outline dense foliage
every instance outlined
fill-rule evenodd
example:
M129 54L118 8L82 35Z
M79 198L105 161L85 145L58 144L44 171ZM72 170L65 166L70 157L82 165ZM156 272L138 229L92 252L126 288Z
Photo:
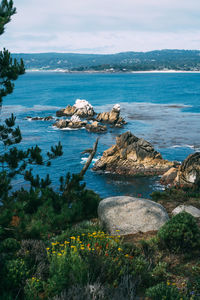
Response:
M190 214L186 212L182 212L175 216L174 216L159 230L158 235L162 244L166 247L175 252L183 252L194 249L200 247L200 231L196 221L194 217Z

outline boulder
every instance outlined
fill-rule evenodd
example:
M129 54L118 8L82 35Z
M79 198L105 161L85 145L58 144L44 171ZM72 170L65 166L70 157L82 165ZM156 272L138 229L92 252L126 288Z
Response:
M123 175L157 175L161 175L174 166L174 163L163 159L160 153L154 150L153 146L148 142L135 136L129 131L122 134L116 138L116 144L104 152L101 158L94 164L93 170L98 171L109 171L107 172Z
M185 159L181 165L178 170L177 175L174 181L174 185L189 186L200 185L200 152L196 152L196 153L190 155Z
M75 108L75 111L76 115L77 115L83 118L87 117L91 117L95 114L94 110L92 106L89 102L85 100L77 99L73 107Z
M121 235L134 234L140 232L146 232L150 231L157 230L164 225L169 218L165 208L161 205L148 199L137 198L133 197L123 196L116 197L111 197L100 201L98 208L98 215L101 222L103 226L107 229L110 234L115 235Z
M72 116L75 114L80 117L83 118L89 118L93 117L95 113L93 108L91 104L87 101L85 100L77 99L74 105L73 106L69 105L64 109L61 109L56 112L56 116L58 117L67 116Z
M200 209L198 209L195 207L190 205L186 206L188 205L181 205L177 207L172 211L173 216L174 215L176 215L184 211L190 214L194 217L196 218L200 218Z
M75 114L76 108L73 106L68 105L64 110L63 112L64 116L73 116L71 115Z
M99 124L97 121L92 122L94 123L88 124L86 125L86 129L88 132L101 133L105 132L107 131L107 127Z
M69 123L69 120L66 120L62 119L57 121L52 125L60 129L67 128Z
M115 104L110 112L106 112L100 113L97 115L97 121L104 123L108 123L117 126L115 127L120 127L124 125L122 124L126 124L126 123L122 117L120 117L120 106L121 105L117 104L116 105Z
M62 119L57 121L52 125L60 129L66 128L77 129L81 128L86 126L87 122L88 121L81 121L81 120L78 115L73 115L70 120L68 119Z

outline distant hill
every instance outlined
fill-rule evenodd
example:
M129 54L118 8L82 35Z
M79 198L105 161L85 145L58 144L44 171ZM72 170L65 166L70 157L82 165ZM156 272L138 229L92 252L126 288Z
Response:
M114 54L84 54L62 53L49 53L27 54L22 53L20 54L12 54L16 59L23 58L27 70L35 69L44 70L55 70L59 69L69 71L99 71L116 72L120 71L124 72L133 71L165 70L200 71L200 50L155 50L157 51L143 52L126 52Z

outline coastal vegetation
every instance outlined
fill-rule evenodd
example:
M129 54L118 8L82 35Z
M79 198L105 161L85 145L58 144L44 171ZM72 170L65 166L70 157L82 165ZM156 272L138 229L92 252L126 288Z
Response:
M143 71L161 70L192 71L200 71L200 50L156 50L158 51L142 52L126 52L114 54L87 54L57 53L19 54L13 54L13 57L18 59L23 58L26 68L30 70L59 70L86 72L90 71L103 72L120 72Z
M173 217L157 232L138 233L134 235L122 236L121 232L116 229L113 235L108 234L97 218L97 208L101 198L94 192L87 189L80 174L67 174L65 178L60 177L60 191L55 191L51 186L51 181L48 175L43 180L39 175L33 176L31 169L31 165L50 165L52 160L62 155L63 149L60 143L52 148L46 155L42 155L41 149L37 146L22 150L17 147L22 139L20 128L15 126L16 119L13 115L0 123L0 160L1 164L0 183L0 299L4 300L25 299L29 300L50 299L58 300L77 299L100 299L104 300L117 299L135 299L136 296L154 300L194 299L198 300L200 296L200 231L198 222L193 216L184 212ZM0 54L0 99L12 92L14 87L13 81L25 72L23 61L19 63L11 58L10 53L4 49ZM152 199L158 202L162 201L168 212L171 212L171 204L175 201L179 203L200 203L200 191L198 185L194 189L181 187L168 189L163 193L159 192L152 194ZM4 27L10 20L12 15L16 12L12 1L3 0L0 4L0 33L4 33ZM13 180L21 175L29 184L27 189L23 188L13 191L12 186Z

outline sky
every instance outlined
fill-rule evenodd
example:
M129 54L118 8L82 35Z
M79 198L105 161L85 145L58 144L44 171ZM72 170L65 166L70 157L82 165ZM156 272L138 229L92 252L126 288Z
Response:
M0 38L0 48L7 48L14 53L66 52L81 53L115 53L127 51L146 51L164 49L200 49L200 0L55 0L13 0L17 10L17 14L12 17L11 23L7 24L5 33Z

